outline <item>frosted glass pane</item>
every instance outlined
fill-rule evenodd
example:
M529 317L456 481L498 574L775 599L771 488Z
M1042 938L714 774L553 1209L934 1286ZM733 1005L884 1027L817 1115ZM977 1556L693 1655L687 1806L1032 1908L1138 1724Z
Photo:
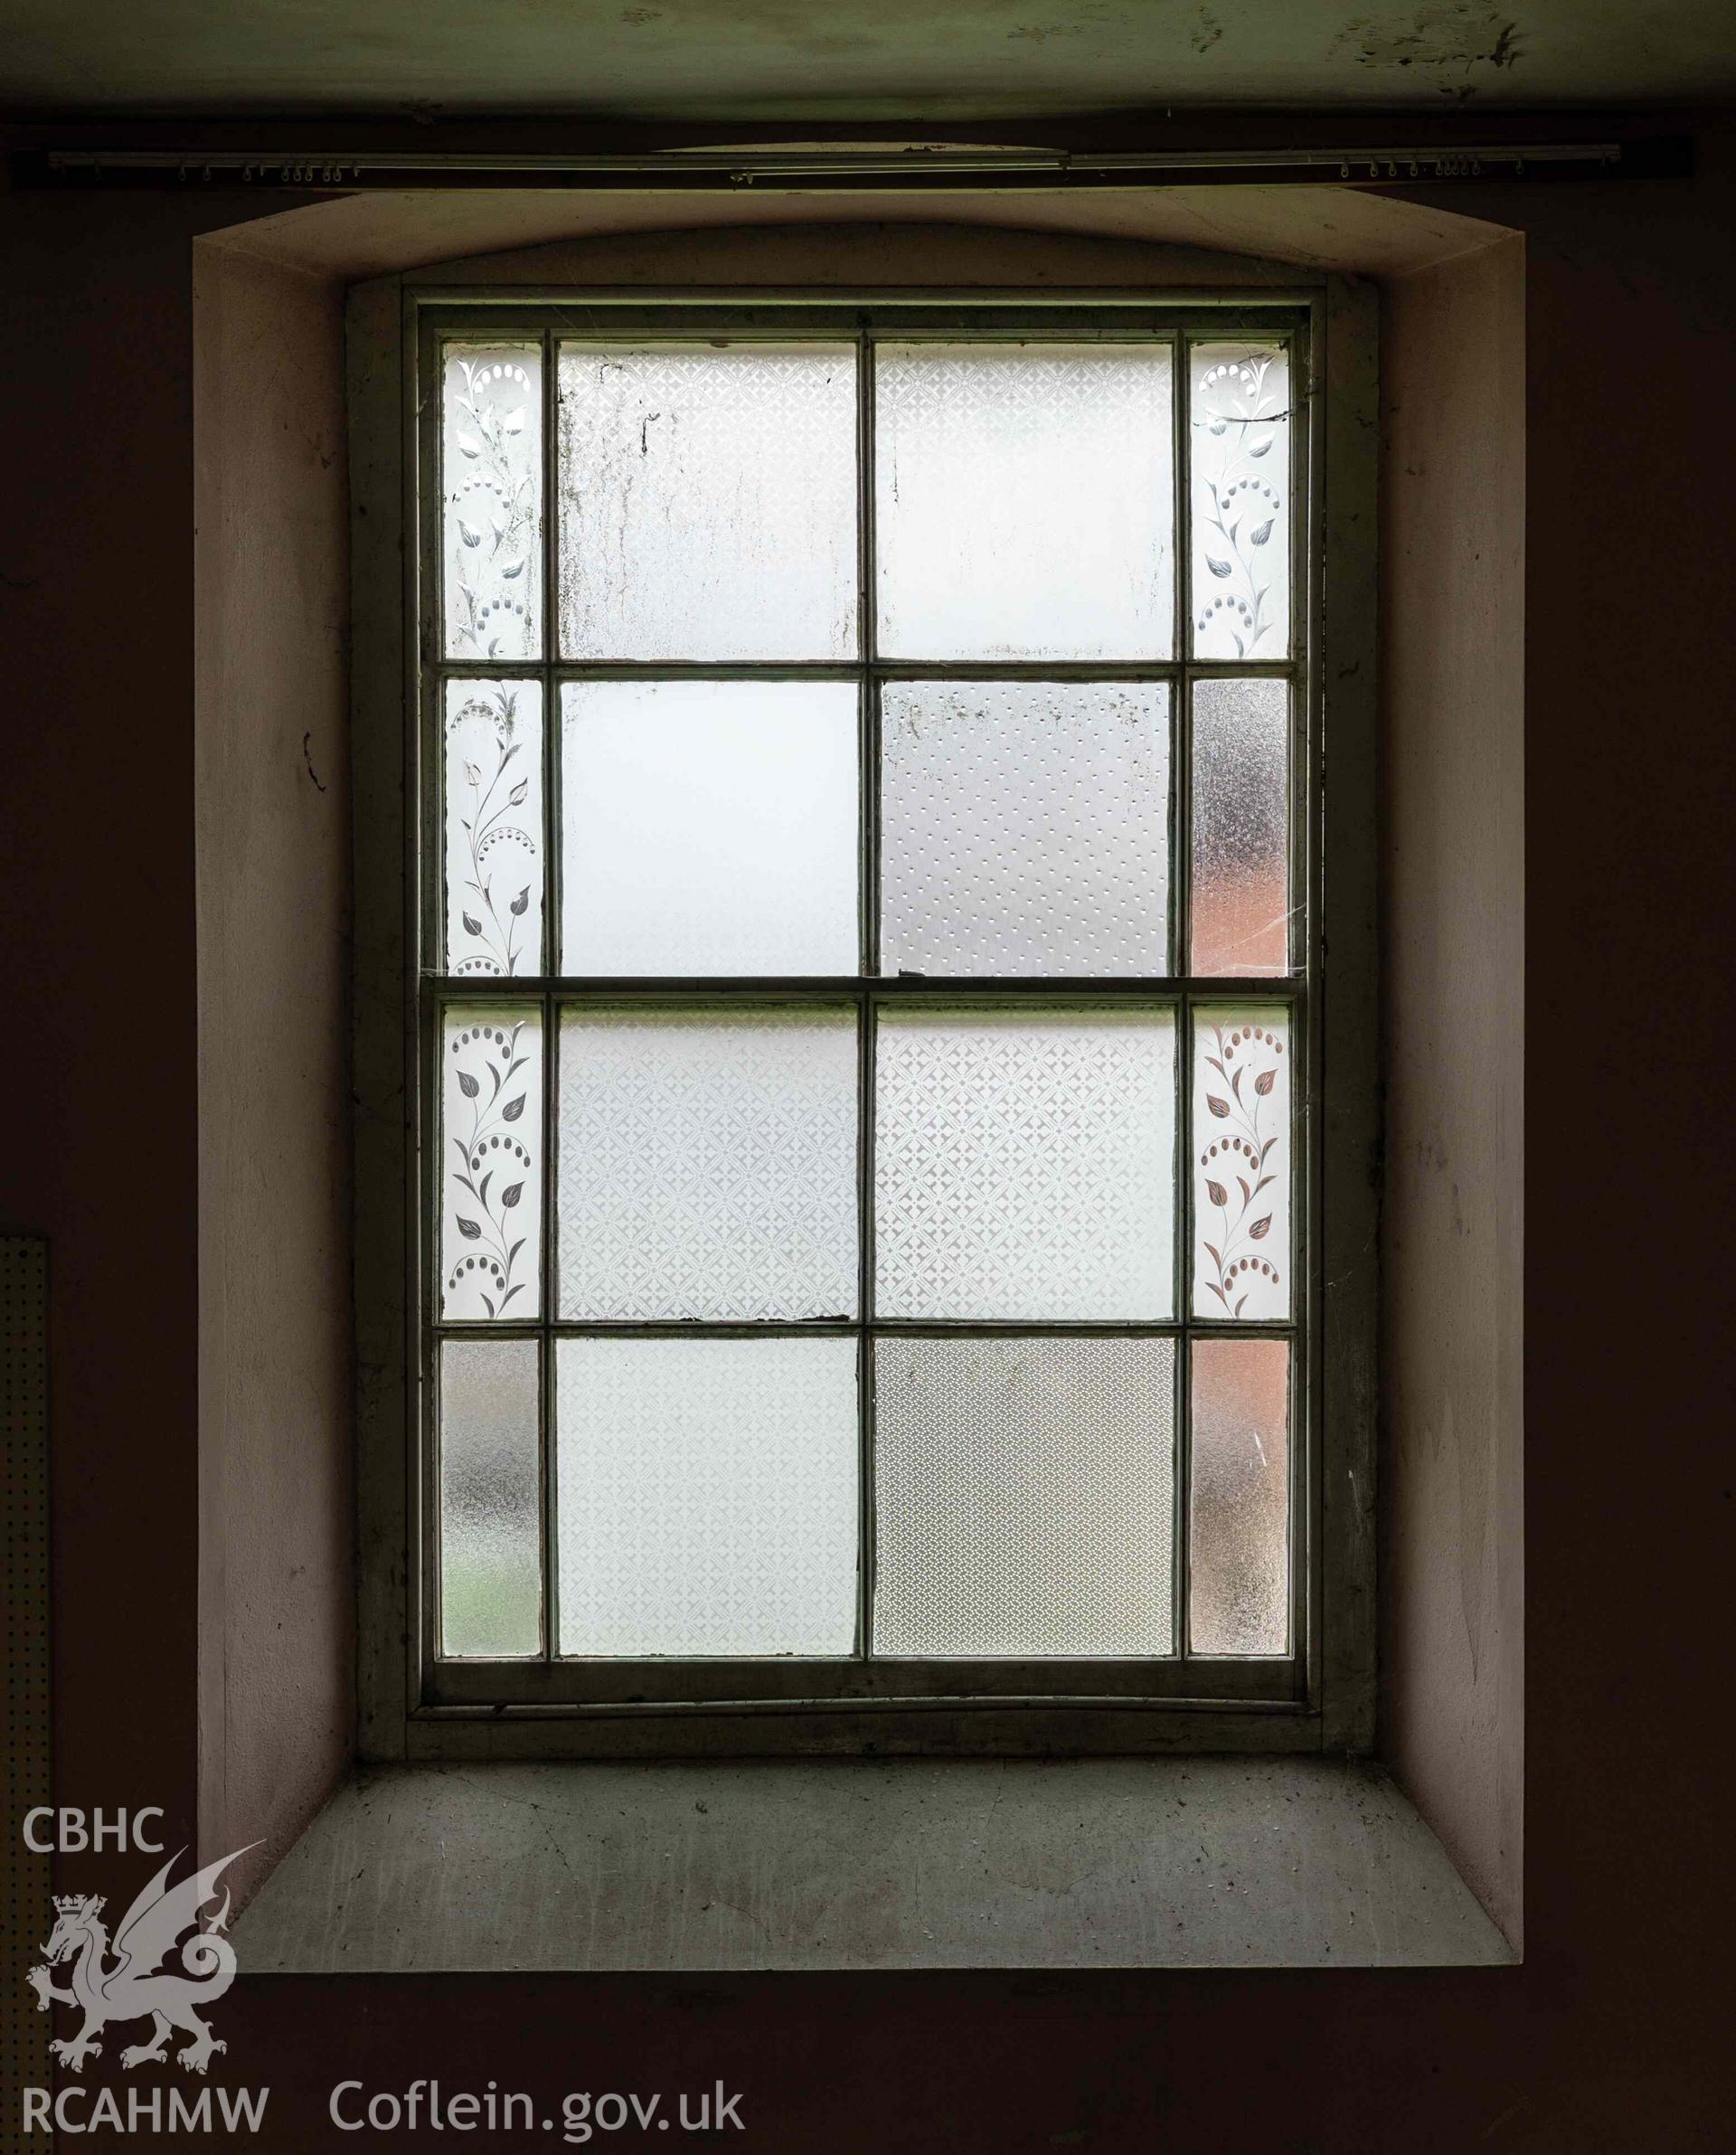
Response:
M541 1652L540 1505L537 1344L531 1340L447 1340L441 1343L439 1368L440 1651L447 1656L523 1656Z
M441 428L445 652L449 657L517 659L539 656L542 648L542 363L540 345L447 344L444 347Z
M443 1013L440 1077L442 1107L441 1314L446 1321L534 1319L540 1312L542 1118L542 1054L540 1014L533 1004L494 1007L448 1006Z
M533 975L541 971L543 902L542 693L540 683L523 681L449 681L445 688L444 799L447 973L461 977Z
M781 348L761 345L648 351L563 344L559 355L561 650L575 658L812 659L852 657L856 645L856 421L854 349L847 345Z
M1201 1655L1282 1655L1289 1649L1288 1407L1289 1347L1284 1339L1196 1339L1193 1345L1190 1535L1190 1646Z
M1160 975L1168 973L1169 690L1162 685L890 682L883 692L882 735L882 969L887 973L1017 975Z
M1194 1310L1197 1316L1261 1320L1288 1318L1291 1303L1289 1279L1292 1158L1289 1026L1284 1008L1201 1007L1194 1009L1194 1125L1192 1134L1194 1219Z
M1201 344L1192 347L1190 432L1192 522L1191 607L1194 652L1199 657L1272 659L1290 651L1290 383L1288 353L1278 344Z
M1288 963L1288 686L1281 680L1265 679L1203 679L1194 685L1193 704L1192 970L1195 975L1283 973Z
M563 1316L604 1319L799 1319L854 1315L857 1303L857 1027L854 1009L731 1009L569 1010L561 1018L559 1113L560 1294Z
M847 682L684 682L570 683L562 690L562 969L570 975L684 976L854 974L858 965L858 711L856 688Z
M856 1639L858 1483L856 1345L849 1338L566 1338L557 1346L560 1650L567 1655L849 1655Z
M1172 354L1168 345L880 345L875 376L879 638L882 655L930 658L1083 659L1169 656L1173 639Z
M873 1651L882 1656L1057 1657L1155 1656L1173 1651L1174 1342L1166 1337L1024 1337L1011 1338L883 1338L876 1341L876 1555Z
M1168 1010L943 1011L886 1009L878 1024L875 1156L877 1312L884 1318L1065 1321L1156 1319L1171 1314L1172 1299L1175 1021Z

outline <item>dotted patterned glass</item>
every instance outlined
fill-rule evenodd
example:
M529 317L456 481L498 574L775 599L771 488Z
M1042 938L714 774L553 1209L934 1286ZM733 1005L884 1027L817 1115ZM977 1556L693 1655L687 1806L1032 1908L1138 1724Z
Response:
M1283 973L1288 963L1288 687L1281 679L1215 678L1195 682L1193 695L1192 818L1192 971L1197 975L1231 974L1246 976Z
M448 343L444 346L441 405L441 464L444 647L448 657L518 659L540 657L542 649L542 405L541 345Z
M1197 1655L1279 1656L1289 1650L1289 1346L1284 1339L1196 1338L1192 1347L1192 1451L1190 1517L1190 1644Z
M541 1652L541 1514L538 1415L538 1345L533 1339L448 1339L439 1348L439 1433L440 1638L442 1653L449 1657L525 1656Z
M882 655L908 658L1024 660L1167 657L1174 647L1172 356L1168 345L878 345L876 365L876 475L879 636Z
M854 1317L857 1305L857 1021L854 1008L569 1009L561 1017L559 1101L559 1290L562 1315L575 1319L750 1320Z
M1194 1310L1196 1316L1255 1321L1288 1319L1291 1310L1290 1241L1292 1157L1290 1047L1288 1013L1282 1007L1198 1006L1194 1012L1194 1099L1191 1139L1194 1214Z
M875 1161L877 1311L882 1318L1030 1321L1154 1320L1171 1315L1174 1232L1175 1018L1168 1009L918 1010L883 1009L878 1023Z
M876 1655L992 1658L1156 1657L1174 1651L1172 1586L1175 1484L1175 1342L1166 1337L1025 1337L995 1338L882 1337L875 1342L876 1564L873 1642Z
M447 973L460 978L531 976L541 971L543 914L542 689L537 681L448 681L444 704L444 793Z
M857 557L855 356L851 345L737 346L645 350L562 343L558 364L561 651L573 659L841 659L855 652Z
M851 1337L568 1337L556 1346L560 1651L571 1655L653 1656L849 1655L854 1647L857 1612L857 1349Z
M542 1051L540 1011L535 1005L448 1006L443 1014L441 1042L441 1317L448 1321L533 1320L540 1315Z
M652 977L853 975L859 966L858 690L848 681L571 682L562 690L561 969L566 974Z
M1168 973L1169 693L1165 685L889 682L883 692L882 730L882 971L947 975L1161 975Z
M1193 536L1190 590L1193 652L1201 659L1283 658L1290 653L1290 377L1288 353L1280 344L1198 344L1191 348L1189 428Z

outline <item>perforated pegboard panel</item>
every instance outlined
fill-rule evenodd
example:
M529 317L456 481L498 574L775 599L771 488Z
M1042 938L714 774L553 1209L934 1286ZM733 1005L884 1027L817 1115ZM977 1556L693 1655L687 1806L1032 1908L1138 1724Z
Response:
M7 1236L0 1239L0 1467L4 1500L5 1725L5 1808L0 1831L0 1892L4 1893L5 1953L0 1980L0 2145L20 2149L21 2087L49 2085L49 2016L38 2011L24 1980L30 1947L49 1936L50 1858L26 1849L21 1830L25 1811L50 1800L50 1721L48 1499L47 1245L39 1238ZM39 2132L27 2144L37 2150L48 2144Z

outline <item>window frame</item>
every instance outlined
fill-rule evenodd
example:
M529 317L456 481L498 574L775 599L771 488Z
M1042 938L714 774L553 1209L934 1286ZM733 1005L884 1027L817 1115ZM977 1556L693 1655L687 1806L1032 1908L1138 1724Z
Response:
M353 293L350 332L354 526L358 1420L363 1461L361 1645L363 1748L373 1755L464 1754L470 1736L517 1724L519 1749L863 1748L1364 1748L1373 1732L1373 315L1367 290L1344 281L1214 291L751 294L454 287L388 278ZM890 665L866 657L796 670L868 676L1165 679L1171 683L1172 799L1188 788L1186 682L1203 676L1292 676L1292 895L1307 903L1302 967L1285 977L1079 982L863 978L581 984L591 1002L909 1002L1146 1001L1177 1007L1176 1054L1191 1066L1185 1006L1253 997L1290 1007L1294 1052L1307 1061L1293 1107L1296 1308L1283 1327L1194 1319L1185 1269L1177 1271L1174 1318L1152 1324L884 1325L905 1333L1132 1333L1193 1336L1292 1338L1292 1656L1283 1660L1183 1659L1141 1661L443 1660L434 1652L433 1305L439 1277L427 1197L439 1003L516 997L542 1003L544 1101L555 1096L561 981L485 979L464 990L416 975L410 953L439 947L443 903L438 789L417 780L439 742L438 704L447 677L542 679L546 737L559 741L558 680L648 669L441 658L437 579L420 572L440 559L438 440L439 339L453 333L507 336L514 315L557 337L837 335L1077 341L1151 332L1228 339L1284 328L1292 345L1293 657L1278 663L1194 661L1186 654L1186 526L1178 521L1176 650L1159 664ZM1186 955L1187 860L1171 834L1172 963ZM1178 1377L1176 1545L1185 1547L1185 1371ZM1175 495L1184 500L1187 369L1177 364ZM543 608L556 615L554 504L545 512ZM728 665L647 670L767 678L789 668ZM544 358L545 468L554 448L555 368ZM850 1325L718 1326L715 1332L859 1332ZM1322 781L1329 670L1335 784ZM543 895L551 958L559 913L552 886ZM875 741L864 720L864 775L873 782ZM703 1328L674 1323L635 1328L688 1337ZM525 1328L496 1323L474 1328L499 1339ZM544 1485L544 1550L554 1531Z

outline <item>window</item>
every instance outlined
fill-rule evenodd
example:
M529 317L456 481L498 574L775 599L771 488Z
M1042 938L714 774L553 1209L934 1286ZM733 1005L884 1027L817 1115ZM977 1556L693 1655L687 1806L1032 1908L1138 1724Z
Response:
M420 1071L407 1185L414 1192L411 1711L1118 1704L1316 1715L1333 1538L1321 1526L1328 1388L1319 1238L1324 1173L1320 696L1325 456L1314 378L1325 309L1295 298L1206 306L422 304L415 319L416 935L403 974Z

